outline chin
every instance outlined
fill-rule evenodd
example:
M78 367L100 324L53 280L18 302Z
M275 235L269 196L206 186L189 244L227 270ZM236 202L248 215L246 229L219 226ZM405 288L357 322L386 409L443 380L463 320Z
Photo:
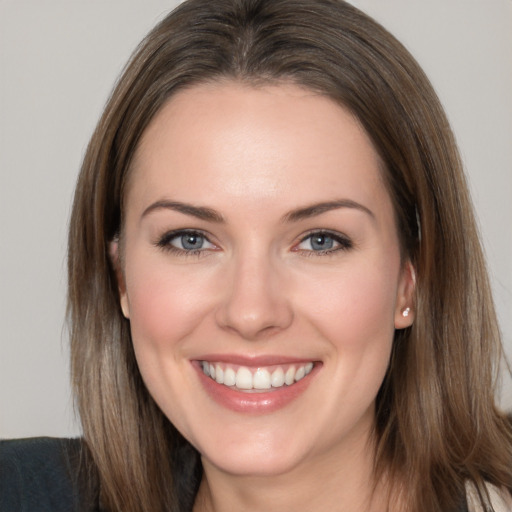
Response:
M241 444L235 447L226 449L221 453L206 453L202 456L203 464L210 464L224 472L229 474L247 477L266 477L283 475L292 472L296 467L300 466L300 461L305 459L305 454L294 453L289 450L266 449L259 446Z

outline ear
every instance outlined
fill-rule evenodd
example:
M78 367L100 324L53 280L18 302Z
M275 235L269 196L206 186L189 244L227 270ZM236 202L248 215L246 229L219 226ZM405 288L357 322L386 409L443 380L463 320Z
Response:
M118 286L119 295L120 299L120 304L123 315L128 319L129 317L129 303L127 295L124 275L121 264L120 260L119 247L119 240L117 237L109 243L109 256L114 269Z
M416 285L416 275L415 270L411 262L408 260L402 267L400 279L398 286L394 320L395 329L402 329L411 326L415 317L415 312L414 308L415 304L414 298Z

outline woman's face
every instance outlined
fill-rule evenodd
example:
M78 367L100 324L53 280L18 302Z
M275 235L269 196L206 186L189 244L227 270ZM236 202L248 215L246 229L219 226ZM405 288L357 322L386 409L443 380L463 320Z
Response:
M409 326L413 316L402 316L403 309L411 304L413 285L411 265L402 264L392 204L381 175L379 158L362 127L346 110L324 97L290 84L255 88L227 81L220 84L199 86L177 93L156 116L142 137L127 190L120 286L122 311L130 320L135 354L147 388L166 416L201 453L205 463L235 474L273 475L323 460L336 460L365 448L374 419L374 402L387 368L395 329ZM112 245L112 253L116 259L117 244Z

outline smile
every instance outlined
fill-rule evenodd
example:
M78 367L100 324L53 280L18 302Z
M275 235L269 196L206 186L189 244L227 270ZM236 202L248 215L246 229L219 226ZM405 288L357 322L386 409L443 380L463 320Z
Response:
M232 389L240 391L250 392L270 390L273 388L281 388L284 386L291 386L301 380L313 370L314 363L310 362L302 364L297 364L277 365L253 368L243 366L239 366L216 362L201 361L201 366L204 374L216 382Z

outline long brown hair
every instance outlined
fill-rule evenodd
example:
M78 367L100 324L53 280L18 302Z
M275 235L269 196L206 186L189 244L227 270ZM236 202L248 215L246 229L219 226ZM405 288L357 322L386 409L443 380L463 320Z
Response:
M89 144L78 181L69 231L69 318L71 335L73 384L86 443L99 478L103 505L108 511L133 511L190 510L202 474L198 454L163 415L142 383L132 348L129 323L120 311L116 277L107 248L119 233L122 225L124 188L137 144L153 116L176 91L200 83L222 79L237 80L248 84L292 82L321 93L349 109L362 123L384 161L383 172L394 205L403 251L417 270L414 326L396 333L390 366L376 401L376 476L389 476L408 511L454 510L468 480L474 483L481 494L482 504L489 506L484 481L512 491L512 439L504 416L496 409L494 397L501 344L484 261L461 163L451 130L437 96L418 64L397 40L373 20L342 0L187 0L157 25L141 43L117 84Z

